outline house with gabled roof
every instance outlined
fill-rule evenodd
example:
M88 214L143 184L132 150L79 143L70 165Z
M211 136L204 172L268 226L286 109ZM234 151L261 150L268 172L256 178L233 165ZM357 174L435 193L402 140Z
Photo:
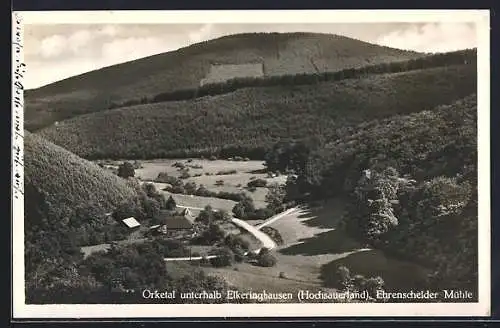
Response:
M179 235L194 234L194 227L192 218L190 212L182 211L181 215L177 214L173 214L167 211L160 211L160 212L156 219L160 224L160 225L164 232L165 230L167 235Z

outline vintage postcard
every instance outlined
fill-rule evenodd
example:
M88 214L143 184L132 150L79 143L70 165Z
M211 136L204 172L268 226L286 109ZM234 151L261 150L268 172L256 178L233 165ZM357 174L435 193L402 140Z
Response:
M444 10L352 11L219 11L14 12L12 25L13 263L13 309L15 318L52 318L352 316L488 316L490 311L489 11Z

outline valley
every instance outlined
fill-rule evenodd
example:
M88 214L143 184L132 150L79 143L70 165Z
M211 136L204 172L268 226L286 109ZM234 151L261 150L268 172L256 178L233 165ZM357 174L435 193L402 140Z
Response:
M382 47L343 37L309 33L255 33L220 38L170 52L86 73L27 92L25 147L25 251L27 300L33 304L100 303L152 303L140 297L143 288L171 288L183 293L196 290L292 292L295 296L299 290L318 291L365 292L371 297L350 302L383 302L374 296L377 292L461 287L477 292L477 70L476 49L433 55ZM175 304L186 300L172 299Z

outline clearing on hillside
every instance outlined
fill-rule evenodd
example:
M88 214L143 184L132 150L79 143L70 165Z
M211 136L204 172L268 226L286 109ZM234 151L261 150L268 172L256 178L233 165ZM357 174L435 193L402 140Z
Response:
M237 78L248 77L259 78L264 76L263 65L262 63L246 63L242 64L218 64L210 66L210 70L206 77L200 80L200 87L206 84L223 82L232 79Z
M265 207L266 203L265 199L268 192L267 187L258 187L254 191L250 191L245 188L249 182L255 179L262 179L266 180L268 184L275 183L284 184L286 181L286 175L282 175L277 177L270 177L266 174L262 172L266 169L262 161L241 161L188 159L157 159L141 161L141 168L135 170L136 176L145 181L154 181L157 189L161 190L165 188L168 184L155 181L158 176L161 173L165 173L171 176L178 177L182 174L178 168L173 166L176 163L180 163L189 169L189 173L190 177L183 179L183 183L195 182L197 186L203 185L210 191L217 192L244 193L250 196L254 201L256 207ZM202 207L209 204L213 207L219 209L231 210L235 203L234 201L208 197L191 196L178 194L172 194L173 198L180 204L187 206ZM223 185L217 185L219 180L223 180ZM171 195L167 191L166 195Z

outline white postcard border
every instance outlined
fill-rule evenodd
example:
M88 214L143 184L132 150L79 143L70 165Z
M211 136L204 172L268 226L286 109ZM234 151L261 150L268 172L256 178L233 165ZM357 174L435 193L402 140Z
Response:
M12 70L13 86L12 117L19 116L17 127L21 132L16 132L14 123L12 128L13 160L12 184L18 183L18 189L12 188L13 291L13 318L120 318L143 317L165 318L182 317L240 317L367 316L486 316L490 314L490 282L491 278L490 255L490 122L490 73L489 10L333 10L311 11L298 10L294 11L115 11L87 12L83 11L63 12L15 12L12 17L13 37L12 50L13 66ZM95 305L26 305L24 299L24 195L18 191L23 190L24 174L22 161L15 162L15 156L23 155L24 148L22 140L24 119L21 105L14 100L17 91L21 93L23 63L22 24L45 24L153 23L348 23L382 22L476 22L478 37L478 159L479 243L478 248L479 276L479 303L390 303L272 304L212 304L208 305L186 304Z

